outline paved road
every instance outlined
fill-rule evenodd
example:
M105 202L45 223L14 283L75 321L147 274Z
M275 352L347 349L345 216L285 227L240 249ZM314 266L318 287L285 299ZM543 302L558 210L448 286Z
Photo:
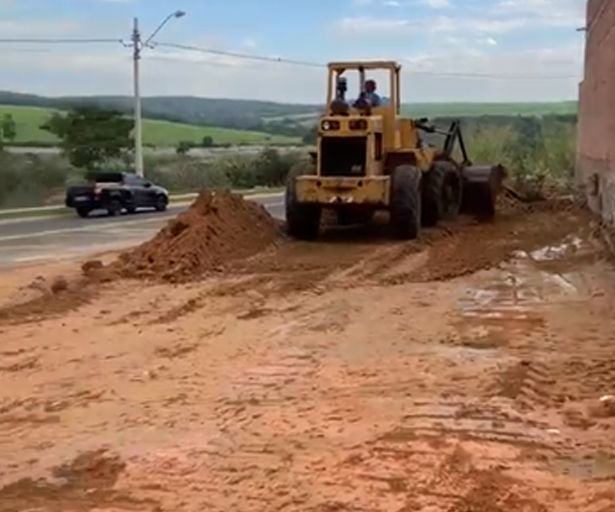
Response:
M83 219L76 216L72 217L15 220L7 223L0 223L0 267L9 267L16 264L39 261L56 260L125 247L139 243L151 237L170 219L186 209L187 205L170 207L166 213L146 212L112 218L105 215ZM284 205L282 193L265 197L256 197L254 200L264 205L271 214L278 218L284 218Z

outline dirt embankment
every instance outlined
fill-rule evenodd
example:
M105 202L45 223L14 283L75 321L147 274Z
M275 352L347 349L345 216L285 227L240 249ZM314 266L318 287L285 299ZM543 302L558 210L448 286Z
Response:
M219 192L203 191L187 210L171 221L152 239L135 248L122 252L116 260L106 265L99 261L87 261L82 266L80 275L68 277L60 276L49 279L41 277L19 291L17 295L0 309L0 322L11 322L60 314L81 306L89 302L98 295L101 285L119 279L146 279L176 283L194 280L212 272L220 271L226 263L253 255L274 244L280 237L280 223L269 215L263 206L227 191Z

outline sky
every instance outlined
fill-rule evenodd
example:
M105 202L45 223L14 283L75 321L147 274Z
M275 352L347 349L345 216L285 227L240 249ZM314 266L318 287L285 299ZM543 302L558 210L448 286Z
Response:
M327 81L325 64L329 61L360 59L398 60L402 67L402 97L404 102L491 101L552 101L575 99L582 72L584 33L575 30L585 25L585 0L123 0L0 0L0 37L4 39L79 38L116 40L100 44L0 43L0 89L47 95L132 94L132 71L130 41L133 18L137 16L145 39L172 11L185 10L186 16L169 21L155 39L159 43L169 43L211 50L305 62L313 65L261 61L162 46L144 49L141 65L142 95L183 95L314 103L323 101ZM380 79L381 92L386 95L385 85Z

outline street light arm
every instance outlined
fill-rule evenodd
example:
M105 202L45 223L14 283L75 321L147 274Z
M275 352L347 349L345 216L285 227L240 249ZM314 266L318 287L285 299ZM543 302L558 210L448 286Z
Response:
M154 38L163 28L171 19L183 17L186 13L182 11L176 11L169 14L159 25L145 41L144 40L143 46L148 46Z

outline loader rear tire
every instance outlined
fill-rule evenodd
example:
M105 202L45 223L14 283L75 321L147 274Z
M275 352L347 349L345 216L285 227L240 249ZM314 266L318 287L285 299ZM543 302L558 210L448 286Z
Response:
M320 205L302 203L298 200L296 192L296 181L297 177L305 175L315 175L315 167L311 164L296 164L289 172L286 183L285 201L286 227L287 234L291 237L301 240L313 240L317 238L319 232L322 209Z
M393 171L391 175L390 206L390 223L394 236L400 239L408 240L417 238L420 230L421 222L421 185L422 173L419 168L409 165L399 165Z
M423 195L422 200L422 221L424 226L430 227L435 225L442 220L451 220L457 216L461 207L462 193L461 178L456 166L452 163L447 161L442 161L438 162L434 162L431 168L427 173L424 179Z

